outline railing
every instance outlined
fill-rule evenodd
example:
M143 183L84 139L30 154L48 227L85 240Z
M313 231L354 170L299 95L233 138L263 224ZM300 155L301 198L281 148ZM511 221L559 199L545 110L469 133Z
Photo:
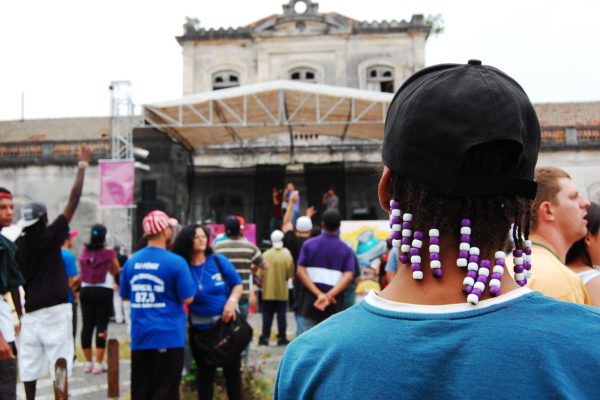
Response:
M600 146L600 126L588 126L566 127L556 127L546 126L541 129L542 141L542 149L546 148L559 149L566 149L575 147L579 148L594 147Z
M98 140L64 141L57 142L47 141L25 142L14 142L0 143L0 166L20 165L29 164L64 164L74 162L76 154L79 150L82 143L86 143L90 145L94 159L107 158L111 158L111 146L110 139L102 139Z

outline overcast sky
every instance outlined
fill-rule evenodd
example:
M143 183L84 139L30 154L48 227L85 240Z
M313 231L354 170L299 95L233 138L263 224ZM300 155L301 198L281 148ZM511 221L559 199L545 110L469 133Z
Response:
M85 116L104 116L110 114L110 94L108 87L112 80L131 80L134 103L139 104L173 99L181 96L181 49L174 37L182 34L186 16L198 17L203 27L238 27L280 11L284 0L172 0L168 1L144 0L20 0L0 2L0 120L21 119L21 93L25 93L25 119ZM443 0L320 0L320 12L336 12L358 20L410 19L412 14L441 14L446 29L442 34L430 37L426 48L426 65L447 62L464 62L473 57L503 70L520 82L533 102L600 101L600 35L598 31L599 0L518 0L491 1Z

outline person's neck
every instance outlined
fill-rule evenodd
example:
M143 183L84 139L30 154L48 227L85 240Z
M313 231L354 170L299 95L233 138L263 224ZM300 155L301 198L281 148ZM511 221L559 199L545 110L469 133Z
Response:
M162 237L156 237L158 238L149 239L147 245L147 247L156 247L164 249L166 249L166 240Z
M197 252L192 254L190 258L190 261L191 265L201 265L205 263L206 259L206 255L204 251L200 252Z
M538 243L546 247L551 251L565 264L566 255L572 243L568 243L563 234L553 229L538 229L537 231L530 234L530 240L535 243Z
M388 300L405 303L428 305L441 305L466 303L466 296L462 293L463 281L466 275L466 268L460 268L456 266L456 256L458 252L458 243L454 239L447 236L440 236L440 253L443 272L443 278L434 278L428 265L429 255L428 246L422 246L421 255L424 276L423 280L413 280L411 266L398 263L398 272L392 281L379 295ZM503 294L519 288L519 286L505 268L501 283L501 290ZM491 299L488 289L486 290L480 300ZM494 251L488 257L493 264Z

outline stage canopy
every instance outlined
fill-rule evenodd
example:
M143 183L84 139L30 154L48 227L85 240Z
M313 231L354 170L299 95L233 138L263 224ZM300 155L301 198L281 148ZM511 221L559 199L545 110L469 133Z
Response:
M385 115L394 94L292 81L272 81L201 93L188 96L175 100L143 105L143 120L146 126L151 126L166 132L180 141L190 149L206 146L257 138L282 132L330 135L340 137L349 137L363 139L383 139Z

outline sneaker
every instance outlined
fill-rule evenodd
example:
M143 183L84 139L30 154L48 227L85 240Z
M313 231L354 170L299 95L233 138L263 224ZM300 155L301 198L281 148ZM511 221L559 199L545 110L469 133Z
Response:
M259 338L258 345L261 346L268 346L268 340L262 339L264 338Z
M104 363L101 364L95 363L91 372L93 374L101 374L107 371L107 365Z
M84 365L84 373L91 373L93 370L93 366L92 362L86 362Z
M291 342L286 338L281 338L283 339L278 339L278 343L277 341L278 346L287 345Z

